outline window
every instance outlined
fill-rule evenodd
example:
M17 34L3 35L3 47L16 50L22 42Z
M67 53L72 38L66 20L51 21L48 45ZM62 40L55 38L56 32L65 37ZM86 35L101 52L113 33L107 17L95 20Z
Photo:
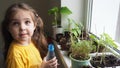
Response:
M91 27L90 31L98 36L104 32L109 34L115 41L120 43L120 19L119 21L120 17L120 13L119 15L120 11L120 7L119 9L120 5L119 7L120 0L93 0L92 11Z

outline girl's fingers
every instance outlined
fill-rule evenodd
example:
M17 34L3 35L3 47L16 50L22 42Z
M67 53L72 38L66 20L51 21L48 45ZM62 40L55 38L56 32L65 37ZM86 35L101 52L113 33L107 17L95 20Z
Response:
M54 57L54 58L48 61L50 67L52 68L56 68L58 64L57 61L56 57Z
M57 60L55 56L53 59L49 60L49 63L55 62Z
M56 60L49 65L51 66L55 66L53 67L57 66L57 60Z

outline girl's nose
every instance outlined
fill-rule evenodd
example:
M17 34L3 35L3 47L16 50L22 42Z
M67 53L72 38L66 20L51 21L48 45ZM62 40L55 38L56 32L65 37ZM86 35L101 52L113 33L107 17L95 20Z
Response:
M25 30L26 26L25 28L25 24L22 24L20 25L20 29L21 31Z

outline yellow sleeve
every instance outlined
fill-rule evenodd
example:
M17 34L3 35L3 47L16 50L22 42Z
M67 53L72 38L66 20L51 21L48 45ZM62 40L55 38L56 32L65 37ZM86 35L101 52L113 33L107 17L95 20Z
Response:
M8 59L7 64L7 68L25 68L24 65L24 63L22 62L20 57L13 57L15 58Z
M8 52L6 62L7 68L25 68L23 60L21 54L18 49L15 48L15 49L12 47L11 46Z

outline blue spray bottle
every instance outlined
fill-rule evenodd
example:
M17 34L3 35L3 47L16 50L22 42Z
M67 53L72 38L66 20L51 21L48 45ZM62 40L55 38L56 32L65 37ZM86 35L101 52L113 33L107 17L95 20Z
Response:
M46 59L47 61L53 59L55 57L54 46L53 44L49 44L48 47L48 53Z

